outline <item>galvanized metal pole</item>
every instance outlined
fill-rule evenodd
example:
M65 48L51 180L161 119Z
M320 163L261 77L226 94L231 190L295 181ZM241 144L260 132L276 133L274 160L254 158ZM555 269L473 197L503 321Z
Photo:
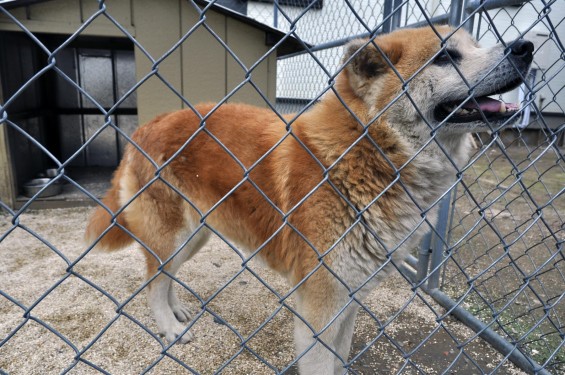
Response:
M383 6L383 20L384 20L382 28L383 29L383 33L387 33L391 32L400 26L401 16L401 9L399 8L402 3L402 0L385 0Z
M460 25L464 11L464 4L465 0L452 0L451 3L449 18L449 24L456 27Z
M428 288L433 289L439 287L439 283L441 272L440 266L445 255L443 255L446 242L448 228L451 199L451 192L444 197L442 199L439 204L438 221L435 227L435 231L432 235L432 242L431 247L432 251L430 268L431 272L428 281Z
M551 375L550 372L540 366L537 362L525 355L515 346L502 337L487 325L462 307L447 295L442 292L438 289L426 289L427 293L431 296L451 314L471 329L503 355L508 357L514 364L523 370L531 374L542 375Z
M273 5L274 9L273 14L273 26L274 28L278 28L278 0L274 0Z
M418 257L418 261L416 267L416 281L420 282L428 275L430 254L431 250L432 230L423 237L421 245L419 251Z
M524 3L524 0L467 0L465 8L469 12L473 11L480 7L486 10L488 10L508 6L518 5ZM452 0L455 2L456 0Z

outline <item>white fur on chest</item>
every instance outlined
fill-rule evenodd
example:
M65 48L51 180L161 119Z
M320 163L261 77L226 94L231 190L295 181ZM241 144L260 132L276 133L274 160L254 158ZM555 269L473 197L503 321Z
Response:
M411 181L406 181L403 185L406 192L395 198L394 220L384 215L376 201L363 214L363 219L353 227L349 231L335 247L330 255L332 267L340 278L352 291L362 286L365 292L360 292L360 297L370 290L396 266L400 265L420 244L422 238L437 221L437 213L438 199L455 183L457 168L445 165L449 162L446 156L440 157L434 152L426 153L422 152L413 161L418 171ZM457 162L462 162L465 151L457 154ZM460 144L452 145L459 148Z

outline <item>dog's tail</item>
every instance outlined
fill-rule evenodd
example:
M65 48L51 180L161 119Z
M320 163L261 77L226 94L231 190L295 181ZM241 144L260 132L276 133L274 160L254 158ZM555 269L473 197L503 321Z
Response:
M105 233L104 232L111 226L113 216L106 210L108 209L114 213L118 211L121 207L119 197L120 181L124 172L124 163L122 162L114 174L111 185L102 201L106 208L100 206L96 208L90 219L85 232L84 239L87 246L90 246L104 233L96 244L96 248L110 251L113 250L118 250L127 246L135 240L126 231L115 225ZM118 224L124 228L128 228L128 224L126 220L123 211L115 219Z

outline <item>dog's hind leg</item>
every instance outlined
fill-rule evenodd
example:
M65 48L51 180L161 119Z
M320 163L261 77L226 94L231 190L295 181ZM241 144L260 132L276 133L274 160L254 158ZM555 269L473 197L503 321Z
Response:
M174 263L168 273L176 273L182 264L191 258L199 249L203 247L209 238L210 234L206 228L201 228L191 239L187 245L173 258L172 262ZM188 322L192 315L189 309L180 302L175 291L173 280L171 278L168 294L168 303L178 321L183 322Z
M148 303L153 313L160 333L165 336L166 340L170 342L174 341L178 336L183 336L177 341L180 343L185 343L191 340L192 336L190 332L183 333L186 327L180 323L189 321L191 315L189 309L181 304L174 290L173 279L183 263L192 257L206 242L209 236L209 232L205 229L202 229L191 238L191 239L173 258L169 260L164 269L149 285L148 294ZM159 272L160 263L153 255L146 252L147 257L148 277L151 277ZM190 235L189 231L182 230L183 234L177 234L177 239L171 247L174 250L178 249L182 244ZM174 251L167 252L158 252L164 255L162 261L167 262L169 256L174 255Z

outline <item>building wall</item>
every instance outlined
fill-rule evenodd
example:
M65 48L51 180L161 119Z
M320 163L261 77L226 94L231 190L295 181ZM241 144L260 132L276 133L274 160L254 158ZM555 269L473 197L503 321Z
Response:
M10 196L15 190L15 185L20 184L35 176L39 172L45 169L47 158L31 140L24 136L13 127L5 125L0 127L1 134L0 153L0 174L7 179L0 179L0 196L3 201L11 202ZM32 76L40 69L38 65L38 52L33 43L21 34L11 33L2 35L0 42L0 57L10 56L11 64L7 66L5 58L0 59L0 77L2 77L3 88L8 93L17 91ZM42 140L50 135L45 133L45 123L42 113L42 100L43 96L42 87L36 82L27 86L19 95L20 100L11 101L9 109L16 116L10 117L11 121L18 124L21 129L37 140ZM6 96L3 100L0 96L0 102L5 104ZM12 147L7 147L9 139Z
M186 107L178 95L169 90L163 79L193 104L202 101L219 101L244 79L245 72L212 33L200 26L185 42L158 65L159 76L150 77L139 89L138 98L139 116L141 124L160 113ZM151 72L154 60L158 60L166 53L199 21L200 15L192 5L182 0L155 1L147 0L131 0L131 8L129 1L114 1L105 3L108 13L138 41L145 51L136 47L137 78L142 81ZM76 0L58 0L38 4L25 8L14 9L10 12L33 33L73 34L87 20L93 17L92 23L82 31L80 35L125 37L124 33L103 14L98 14L97 2ZM216 36L226 43L244 64L248 68L269 50L265 43L265 32L210 10L206 14L206 23ZM274 104L274 76L276 65L276 56L271 54L251 72L253 82ZM248 83L230 101L242 101L257 105L266 106L264 101ZM0 30L22 31L19 27L5 15L0 15ZM147 57L146 52L152 57Z
M193 6L184 1L157 2L149 0L136 0L134 4L144 11L134 11L137 38L154 60L158 60L172 49L177 41L190 32L190 34L179 48L174 49L158 67L158 75L151 76L138 90L138 111L140 123L146 122L157 114L189 106L178 96L179 92L192 105L202 102L216 102L221 100L245 80L245 71L268 51L265 41L265 33L241 22L211 11L206 13L206 24L210 30L203 27L193 28L199 22L200 16ZM252 81L271 102L275 101L276 56L272 53L250 73ZM265 102L253 87L248 82L227 100L233 102L242 102L262 106L267 106ZM151 71L154 64L141 49L135 48L138 81L144 80ZM226 44L245 67L244 69L222 44ZM167 86L174 87L174 92Z
M239 88L248 75L254 84L271 103L275 103L276 53L269 54L247 74L247 70L270 49L265 44L265 32L209 9L205 14L207 29L202 26L195 28L201 17L198 11L190 4L183 0L154 1L150 0L113 1L104 3L107 10L105 15L99 11L97 2L82 0L56 0L10 10L11 14L32 33L70 35L80 30L80 36L93 36L126 38L125 33L108 18L107 14L118 23L140 44L134 47L137 82L143 81L137 92L137 107L139 124L145 123L160 113L181 109L202 102L223 100L226 95L233 93L227 101L248 103L266 107L267 103L249 82ZM0 183L0 199L5 202L11 202L15 193L11 168L9 147L2 127L0 137L0 176L9 176ZM0 31L23 31L9 16L0 13ZM191 33L178 48L173 48L186 33ZM29 37L22 33L27 43L33 43ZM235 57L230 54L223 44L227 45L233 52ZM46 62L48 53L38 59ZM5 101L10 93L4 93ZM91 21L85 28L84 22ZM182 96L189 102L183 101Z
M10 10L10 13L28 29L34 33L72 34L82 26L82 24L98 12L98 5L97 1L77 0L56 0ZM104 4L112 17L135 36L135 30L132 21L132 10L129 1L112 1ZM120 36L124 34L107 18L100 14L81 34L83 35ZM0 13L0 30L21 31L23 30L7 16Z

